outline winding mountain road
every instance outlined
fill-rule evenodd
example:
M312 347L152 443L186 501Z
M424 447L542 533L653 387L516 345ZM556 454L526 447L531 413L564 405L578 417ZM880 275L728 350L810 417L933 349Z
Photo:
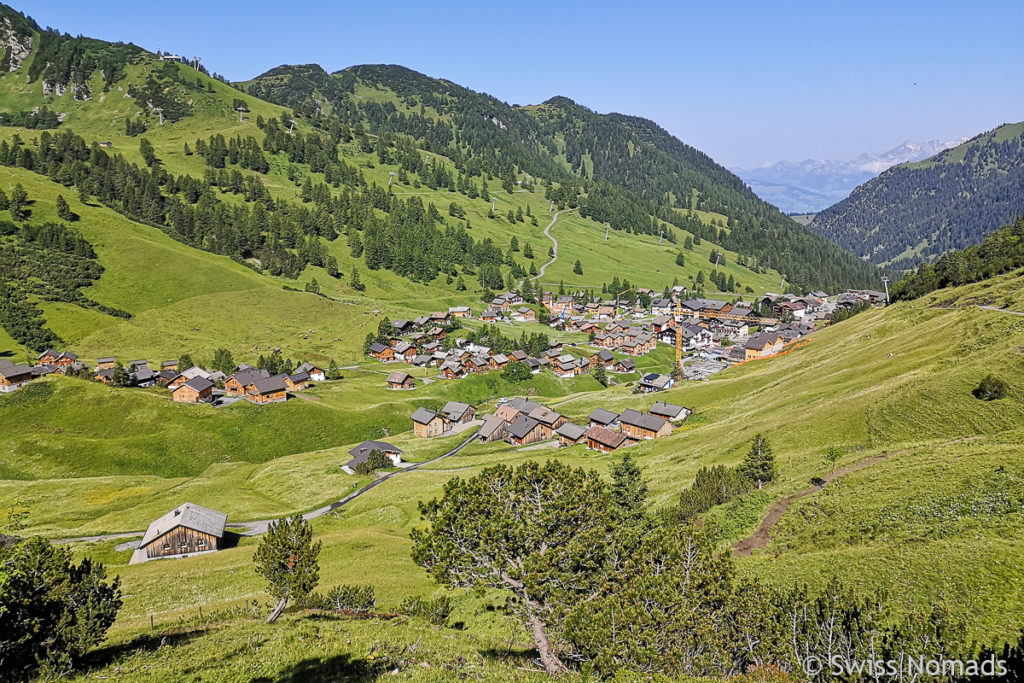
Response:
M330 504L304 514L303 519L309 521L335 511L379 485L390 479L403 473L415 470L421 467L441 460L457 453L477 439L479 436L478 429L452 449L440 455L428 460L411 464L407 467L384 475L374 480L357 490ZM77 537L72 537L52 540L51 544L61 544L77 542L88 542L112 540L142 536L145 531L135 531ZM246 536L253 536L265 533L269 525L275 519L266 519L244 522L228 522L228 527L246 529L241 535Z
M552 236L549 231L554 225L558 218L562 214L576 209L567 209L555 213L550 222L543 231L543 234L550 239L553 245L553 253L552 257L548 262L541 266L537 275L531 278L531 280L537 280L545 274L546 268L557 260L558 250L558 240Z

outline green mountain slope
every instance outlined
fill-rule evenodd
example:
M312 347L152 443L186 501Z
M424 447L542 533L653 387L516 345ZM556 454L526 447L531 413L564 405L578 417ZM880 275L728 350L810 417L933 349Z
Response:
M29 301L42 313L43 324L87 359L114 353L171 358L189 349L206 354L219 347L230 348L239 360L255 360L257 347L283 347L296 355L355 360L361 355L359 335L337 335L338 326L369 310L382 309L396 317L410 317L450 305L474 303L484 291L482 269L488 269L492 289L518 281L543 263L550 240L542 232L552 219L544 187L513 164L510 178L485 178L484 158L448 158L419 148L406 136L366 134L369 123L343 127L257 99L178 61L162 59L138 47L72 37L42 29L10 8L0 8L10 24L5 35L14 70L0 73L0 93L13 118L0 131L0 146L7 191L19 184L27 190L31 207L26 224L58 220L58 196L78 218L69 225L94 248L103 273L81 296L132 315L122 319L38 290ZM660 290L676 281L690 283L712 272L711 250L726 251L718 271L738 284L735 291L761 293L778 285L779 274L723 247L708 224L725 217L697 211L692 231L710 232L678 265L681 242L696 232L672 229L664 242L652 233L656 221L644 215L644 233L621 230L602 242L603 224L568 211L551 227L562 248L538 286L598 286L617 277ZM549 156L511 142L497 157L524 153L553 175L567 173ZM495 124L468 116L460 130L464 137L492 135ZM357 84L362 97L394 107L395 93ZM528 114L507 107L497 113L528 128L537 126ZM315 278L322 294L356 304L348 307L300 291ZM506 249L513 234L536 253L532 260ZM142 259L129 256L137 239L162 246L138 249ZM116 70L100 68L113 54L125 60ZM63 69L35 66L60 54ZM353 289L349 278L357 268L365 290ZM13 339L0 350L24 352L24 345ZM584 264L584 275L572 272L576 259ZM310 67L309 79L327 77ZM36 109L53 116L35 119ZM14 217L0 210L0 222ZM447 187L458 177L462 187Z
M658 235L665 223L693 232L746 256L751 263L784 271L792 282L804 287L813 281L831 289L876 281L877 272L812 234L755 196L738 178L705 155L681 143L651 121L618 115L600 116L564 98L555 98L540 106L516 107L441 79L433 79L400 66L363 65L328 74L317 66L279 67L241 85L252 94L312 115L328 117L347 125L362 126L375 133L409 135L425 150L444 155L471 174L480 169L512 183L517 171L558 185L546 195L558 202L580 205L582 214L621 231ZM690 212L717 215L716 226Z
M859 187L846 199L816 215L810 224L811 228L872 263L903 269L934 260L946 252L980 243L986 235L1024 213L1024 122L1001 126L924 161L895 166Z

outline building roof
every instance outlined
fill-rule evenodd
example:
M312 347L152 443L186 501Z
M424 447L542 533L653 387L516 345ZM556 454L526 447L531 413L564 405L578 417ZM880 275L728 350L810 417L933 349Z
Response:
M636 426L645 429L657 432L667 423L666 419L647 413L640 412L633 409L626 409L620 417L620 421L624 424Z
M530 417L544 424L549 425L553 424L563 416L545 406L540 405L528 414Z
M15 365L0 366L0 376L8 379L24 375L32 375L32 368L26 364L17 364Z
M106 357L102 358L99 358L97 361L98 364L111 363L115 362L117 358L113 357Z
M459 420L464 416L466 412L472 408L469 404L453 401L449 401L444 406L441 411L446 416L451 419Z
M376 342L369 347L369 353L381 353L390 348L378 342Z
M666 388L670 384L671 378L666 375L654 373L649 373L640 379L640 384L662 389Z
M139 547L145 547L176 527L181 526L211 535L217 538L223 537L228 515L200 506L187 502L167 513L150 524L145 533Z
M387 383L404 383L408 379L412 379L411 375L407 373L403 372L396 372L391 373L387 378Z
M276 375L271 377L255 380L252 384L253 389L251 393L260 394L267 394L287 390L283 375Z
M420 424L428 424L433 420L441 417L438 413L420 406L411 416L412 420Z
M535 419L521 413L510 423L507 430L510 435L516 438L524 438L537 427L541 424Z
M189 380L181 386L187 386L198 392L202 392L212 388L215 385L207 379L200 377L196 377ZM182 387L178 387L179 390Z
M653 404L649 411L653 415L670 419L674 419L687 410L685 407L660 401Z
M602 408L597 408L589 414L588 419L603 425L611 424L619 419L619 414Z
M541 404L530 400L518 397L515 397L508 400L507 405L523 413L528 414L541 405Z
M563 436L571 440L576 441L582 438L587 431L587 428L570 422L567 422L553 431L560 436Z
M625 369L631 370L635 369L636 365L635 361L627 358L628 359L620 359L616 364L620 366Z
M616 432L599 425L595 425L587 429L584 435L588 440L591 439L602 445L612 448L618 448L628 437L624 434Z
M308 381L310 378L309 372L301 371L293 374L288 378L294 383L296 383L304 381Z
M348 453L358 460L361 456L364 461L372 450L379 450L386 453L393 453L401 455L404 451L386 442L370 440L367 440L351 449Z
M498 430L504 428L505 421L495 413L484 416L483 423L478 432L481 437L486 439L493 435Z
M494 415L505 422L511 422L522 412L515 408L507 404L496 407Z

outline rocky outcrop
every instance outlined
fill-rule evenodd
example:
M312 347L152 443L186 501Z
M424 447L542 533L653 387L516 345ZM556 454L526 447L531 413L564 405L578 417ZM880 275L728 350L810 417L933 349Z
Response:
M9 18L5 18L0 25L0 43L5 53L5 61L9 71L13 72L18 70L31 51L32 39L31 35L21 35L16 31Z

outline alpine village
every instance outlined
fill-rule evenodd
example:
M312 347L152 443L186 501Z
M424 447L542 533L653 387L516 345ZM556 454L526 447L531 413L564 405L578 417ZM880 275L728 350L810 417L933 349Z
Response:
M522 106L397 65L361 65L330 72L315 64L281 65L242 82L216 74L214 60L174 53L171 30L130 34L121 20L96 39L38 3L39 18L0 6L0 681L69 679L147 681L720 681L1016 681L1024 667L1024 122L976 132L925 160L899 161L807 215L788 215L753 192L751 184L647 118L599 113L564 96ZM255 5L269 23L302 23L302 7Z

